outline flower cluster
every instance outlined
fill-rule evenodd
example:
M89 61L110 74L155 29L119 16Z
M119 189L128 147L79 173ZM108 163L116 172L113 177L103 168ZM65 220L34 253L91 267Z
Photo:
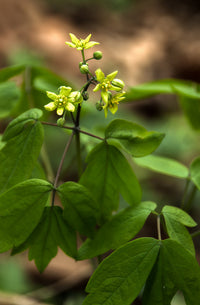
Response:
M57 114L61 116L64 112L66 110L72 112L76 111L75 110L75 105L82 102L83 100L83 98L80 92L78 91L72 91L72 88L70 87L61 86L59 89L59 94L56 94L52 92L48 91L47 92L47 96L54 102L51 102L44 106L46 110L51 111L55 111L53 110L57 109Z
M119 71L115 71L105 77L105 75L102 71L101 69L97 69L95 72L98 83L94 89L92 90L95 92L99 90L101 90L101 105L103 100L102 110L103 109L104 109L105 115L107 118L108 108L114 115L117 110L118 110L118 106L119 102L125 99L124 93L126 92L122 91L125 85L123 81L115 78L118 72ZM113 95L110 91L114 91L119 92Z

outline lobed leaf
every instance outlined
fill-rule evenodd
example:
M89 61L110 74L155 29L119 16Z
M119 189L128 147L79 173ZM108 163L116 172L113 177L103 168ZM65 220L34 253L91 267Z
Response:
M127 242L137 234L141 229L150 213L156 208L156 204L152 202L142 202L137 206L128 208L124 210L113 216L111 220L105 223L98 231L93 239L87 239L79 249L77 259L81 260L91 258L97 256L106 252L111 249L113 250Z
M112 211L117 210L119 202L119 193L121 193L124 198L130 205L134 205L139 203L141 199L141 190L138 182L128 162L125 158L117 148L113 146L103 142L96 146L89 155L88 160L87 158L88 163L87 167L80 180L80 184L81 184L88 188L91 192L93 196L97 201L100 207L101 221L102 223L111 217Z
M160 144L164 136L164 133L155 132L151 131L149 132L143 127L135 123L128 121L120 119L116 119L111 122L108 126L105 131L105 135L106 139L114 139L118 141L120 145L125 151L129 153L135 157L141 157L149 154L153 152Z
M0 231L0 252L4 252L15 246L19 245L25 241L35 228L40 220L49 195L49 193L52 189L52 185L46 181L39 179L31 179L24 182L18 184L10 189L4 193L0 195L0 224L1 222Z
M151 170L156 172L174 177L186 179L189 175L189 171L186 166L175 160L168 158L155 155L150 155L140 158L134 158L134 162L140 166L145 167Z
M160 246L160 242L152 238L141 238L126 244L114 252L101 263L92 276L87 284L86 291L90 293L83 302L83 305L109 305L130 305L138 295L144 284L156 260Z
M75 230L79 231L82 234L88 236L93 236L97 222L98 215L99 213L99 209L97 204L88 189L84 187L84 186L74 182L67 182L61 185L60 185L58 189L58 193L64 208L63 216L70 225Z

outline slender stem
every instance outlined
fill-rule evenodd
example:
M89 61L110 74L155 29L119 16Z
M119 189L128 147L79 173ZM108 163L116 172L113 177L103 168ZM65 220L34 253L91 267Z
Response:
M161 240L161 230L160 219L160 215L158 215L157 218L157 229L158 235L158 239Z
M184 207L185 212L186 211L189 211L190 210L195 196L197 189L195 185L194 185L191 191L190 196Z
M63 126L61 127L59 126L55 123L41 122L42 124L46 125L53 126L66 129L71 130L76 130L76 129L75 127ZM97 136L93 134L80 129L79 128L79 132L87 135L94 138L104 141L105 139L101 137Z
M78 174L79 179L81 175L83 170L81 155L81 151L80 138L80 134L78 128L75 135L76 135L76 151L77 157L78 173Z
M30 108L34 108L34 101L32 95L32 86L31 71L31 67L27 66L25 70L24 75L25 90L29 103Z
M186 197L187 192L189 187L190 182L191 181L187 178L184 190L183 196L180 207L181 209L185 209L184 208Z
M70 112L71 117L74 124L75 124L75 119L72 112Z
M54 183L54 187L56 190L58 183L58 181L62 168L66 154L70 146L75 132L73 131L66 145L61 159L57 172L56 177Z

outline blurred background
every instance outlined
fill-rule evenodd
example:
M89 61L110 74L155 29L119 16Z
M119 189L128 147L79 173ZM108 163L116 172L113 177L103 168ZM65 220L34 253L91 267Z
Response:
M184 0L180 1L168 0L63 0L0 0L0 69L13 64L27 63L33 65L41 65L53 71L71 82L77 87L85 82L79 71L78 64L81 60L79 52L66 46L64 41L69 41L69 33L73 33L78 37L84 38L92 32L92 39L101 43L94 49L103 51L103 59L99 62L91 63L93 71L100 65L104 72L109 73L115 70L119 70L119 78L123 79L128 87L155 80L166 78L176 78L194 81L200 84L200 0ZM85 295L84 290L86 283L92 272L93 268L90 262L75 262L59 251L58 255L50 264L41 276L32 262L28 262L27 253L10 258L9 254L1 254L0 259L0 304L21 305L41 304L45 303L59 305L81 305ZM199 142L199 134L194 132L183 116L174 96L163 95L139 102L129 103L122 108L123 116L144 125L148 129L167 132L167 136L158 152L166 156L173 157L187 165L200 153ZM182 182L153 173L135 166L135 170L140 181L145 184L145 200L149 199L162 204L179 202L184 186ZM55 170L59 158L58 151L62 144L62 136L49 133L47 137L47 147L52 148L52 136L57 142L51 150L50 159ZM90 121L83 117L83 124L88 128L98 122L99 126L108 123L102 116L98 119L95 112ZM199 216L199 194L196 194L193 215L198 222ZM150 236L155 234L151 221L148 221L142 233ZM173 301L172 305L185 305L182 295L178 294ZM63 179L77 178L71 167ZM195 242L196 249L200 249L200 242L197 238ZM0 127L2 132L7 122L3 122ZM13 300L8 296L9 292L13 292ZM139 299L133 303L137 305L141 304Z

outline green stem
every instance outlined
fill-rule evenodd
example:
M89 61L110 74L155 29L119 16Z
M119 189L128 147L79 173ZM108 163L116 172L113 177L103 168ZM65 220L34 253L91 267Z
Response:
M42 122L40 122L44 125L47 125L57 127L66 129L70 130L74 130L75 132L76 128L75 127L65 126L61 126L63 127L58 126L56 123ZM106 140L104 138L97 136L93 134L80 129L79 128L79 132L89 136L97 139L102 141Z
M187 178L184 190L183 196L180 207L182 209L184 209L185 202L187 193L189 186L190 182L189 178Z
M158 235L158 239L161 240L161 230L160 219L160 215L158 215L157 218L157 229Z
M32 94L32 82L31 71L31 67L27 66L25 70L24 75L25 90L29 104L30 108L34 108L34 102Z
M187 213L191 208L197 189L195 185L194 185L191 191L190 196L184 207L184 209Z

